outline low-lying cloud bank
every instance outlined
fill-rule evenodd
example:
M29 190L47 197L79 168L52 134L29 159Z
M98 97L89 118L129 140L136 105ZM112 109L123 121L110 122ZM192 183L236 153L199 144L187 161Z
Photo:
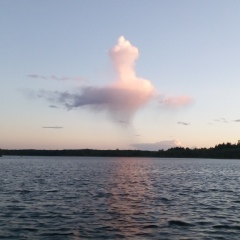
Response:
M166 150L170 148L176 147L180 147L181 146L181 142L178 140L165 140L167 141L162 141L154 143L140 143L132 144L131 146L139 150L147 150L151 151Z

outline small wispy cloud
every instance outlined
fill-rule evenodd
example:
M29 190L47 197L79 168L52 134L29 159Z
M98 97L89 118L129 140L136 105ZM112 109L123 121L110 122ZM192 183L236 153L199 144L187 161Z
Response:
M49 105L50 108L60 108L54 105Z
M188 126L186 125L190 125L190 123L184 122L177 122L177 124Z
M215 122L222 123L228 123L228 121L224 118L217 118L219 119L214 119Z
M130 123L127 121L121 120L117 121L122 124L124 124L128 125Z
M160 106L162 106L172 108L176 108L188 105L192 103L193 101L193 99L191 97L183 95L184 96L179 96L165 97L163 96L159 97L159 102Z
M46 79L46 77L40 75L34 74L30 74L28 75L27 76L27 77L32 78L37 78Z
M48 129L62 129L64 127L58 126L44 126L41 128Z
M48 80L52 79L50 80L66 81L68 80L81 81L85 80L85 78L81 77L59 77L55 75L47 76L40 75L36 74L30 74L28 75L27 76L27 77L35 79L44 79Z
M240 119L235 119L237 120L232 120L235 122L240 122Z

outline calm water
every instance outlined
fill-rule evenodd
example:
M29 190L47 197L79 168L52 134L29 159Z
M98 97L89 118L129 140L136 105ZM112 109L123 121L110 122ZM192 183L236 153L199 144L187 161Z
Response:
M76 158L54 157L1 157L0 162L0 239L55 239L59 240L96 239L177 239L240 239L240 160L153 159L143 158Z

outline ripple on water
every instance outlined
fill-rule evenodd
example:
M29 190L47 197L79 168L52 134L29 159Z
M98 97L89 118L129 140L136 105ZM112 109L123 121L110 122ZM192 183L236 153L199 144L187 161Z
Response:
M168 222L169 226L174 226L187 227L196 226L193 224L185 221L177 220L171 220L169 221Z
M214 225L213 228L218 229L225 229L228 230L226 229L233 230L240 230L240 225Z

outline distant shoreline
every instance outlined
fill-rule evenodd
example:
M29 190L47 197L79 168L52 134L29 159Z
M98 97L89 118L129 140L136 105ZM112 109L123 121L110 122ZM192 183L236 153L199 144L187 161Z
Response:
M25 156L78 156L101 157L137 157L166 158L207 158L230 159L240 159L240 145L238 144L223 143L215 146L214 148L208 148L192 149L180 147L177 147L166 150L153 151L133 150L107 150L85 149L78 149L73 150L69 149L59 150L48 150L26 149L11 150L5 149L1 149L0 155Z

